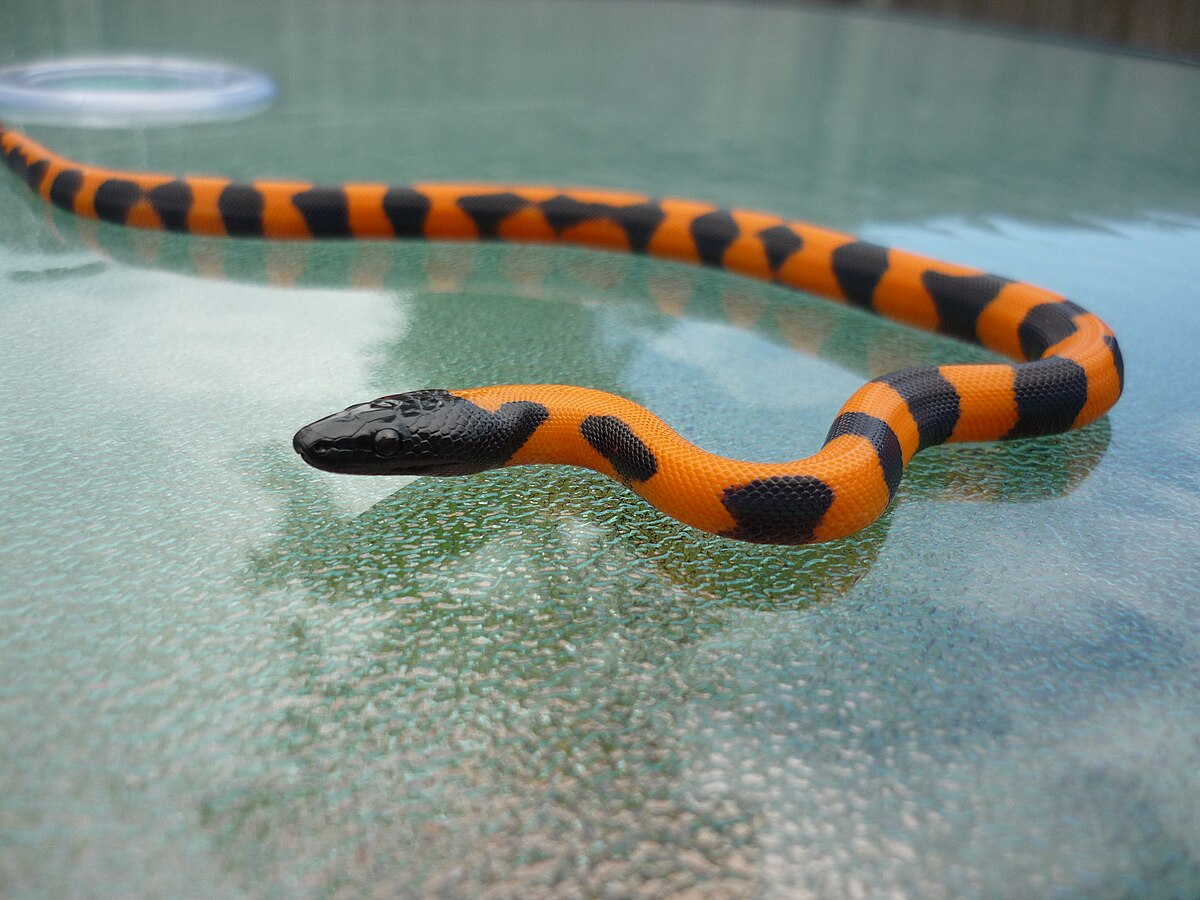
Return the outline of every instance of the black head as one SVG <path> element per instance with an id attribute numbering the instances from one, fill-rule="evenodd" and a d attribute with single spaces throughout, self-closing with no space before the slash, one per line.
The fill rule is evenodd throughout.
<path id="1" fill-rule="evenodd" d="M 470 432 L 470 410 L 483 411 L 446 391 L 426 390 L 382 397 L 373 401 L 354 405 L 302 428 L 294 435 L 293 446 L 307 464 L 325 471 L 347 474 L 387 475 L 460 474 L 464 471 L 461 451 L 466 443 L 463 438 Z"/>
<path id="2" fill-rule="evenodd" d="M 321 470 L 344 474 L 385 475 L 455 475 L 470 474 L 503 465 L 546 417 L 545 409 L 533 403 L 507 403 L 494 414 L 445 390 L 423 390 L 382 397 L 367 403 L 358 404 L 301 428 L 294 436 L 293 447 L 306 463 Z"/>

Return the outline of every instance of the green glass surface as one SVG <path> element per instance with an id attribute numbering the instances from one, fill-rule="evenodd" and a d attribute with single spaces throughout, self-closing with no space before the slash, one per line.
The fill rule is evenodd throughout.
<path id="1" fill-rule="evenodd" d="M 127 51 L 216 58 L 265 70 L 279 82 L 277 105 L 248 121 L 140 130 L 28 129 L 60 152 L 112 167 L 322 181 L 488 180 L 599 185 L 768 210 L 1057 289 L 1106 319 L 1122 339 L 1127 393 L 1110 417 L 1075 435 L 923 452 L 882 521 L 846 541 L 804 548 L 759 548 L 700 534 L 668 520 L 605 478 L 569 469 L 515 469 L 455 480 L 344 479 L 304 468 L 289 446 L 297 426 L 353 402 L 409 388 L 557 380 L 614 390 L 646 404 L 703 447 L 753 459 L 792 458 L 815 451 L 841 403 L 863 380 L 906 365 L 987 359 L 982 351 L 766 285 L 642 258 L 502 245 L 269 245 L 128 232 L 47 211 L 10 175 L 0 184 L 0 896 L 1192 896 L 1200 894 L 1200 424 L 1196 388 L 1200 269 L 1200 68 L 1003 35 L 772 5 L 598 2 L 136 2 L 60 4 L 7 0 L 0 61 Z"/>

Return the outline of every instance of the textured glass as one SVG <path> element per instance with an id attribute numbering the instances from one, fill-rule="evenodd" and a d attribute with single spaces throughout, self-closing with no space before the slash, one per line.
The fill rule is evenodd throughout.
<path id="1" fill-rule="evenodd" d="M 278 104 L 249 121 L 133 131 L 30 127 L 31 135 L 66 154 L 105 166 L 323 181 L 468 179 L 600 185 L 769 210 L 1057 289 L 1109 321 L 1123 342 L 1127 393 L 1111 416 L 1077 435 L 923 452 L 884 519 L 848 540 L 805 548 L 758 548 L 688 531 L 599 476 L 567 469 L 516 469 L 456 480 L 352 479 L 306 469 L 289 447 L 297 426 L 354 402 L 405 389 L 556 380 L 615 390 L 649 406 L 703 447 L 759 460 L 815 451 L 841 403 L 863 380 L 906 365 L 987 359 L 984 352 L 763 284 L 640 258 L 500 245 L 258 244 L 122 231 L 49 212 L 5 172 L 0 193 L 0 896 L 1180 896 L 1200 895 L 1200 424 L 1196 388 L 1200 269 L 1200 68 L 984 33 L 777 6 L 664 3 L 135 2 L 52 4 L 6 0 L 0 63 L 108 50 L 214 57 L 264 70 L 279 81 Z"/>

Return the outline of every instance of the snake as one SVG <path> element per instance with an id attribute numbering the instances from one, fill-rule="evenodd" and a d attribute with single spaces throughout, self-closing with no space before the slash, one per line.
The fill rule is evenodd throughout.
<path id="1" fill-rule="evenodd" d="M 186 176 L 109 169 L 71 161 L 0 122 L 0 149 L 5 165 L 44 201 L 76 215 L 129 227 L 233 238 L 488 241 L 561 243 L 707 266 L 813 294 L 914 327 L 974 343 L 1012 361 L 911 367 L 875 378 L 853 393 L 841 407 L 817 453 L 794 461 L 759 463 L 706 452 L 636 401 L 594 388 L 557 384 L 511 384 L 462 389 L 431 388 L 387 395 L 318 419 L 295 432 L 292 448 L 312 468 L 339 474 L 461 476 L 514 465 L 561 464 L 593 469 L 621 483 L 670 517 L 702 531 L 756 543 L 803 544 L 847 538 L 878 519 L 892 503 L 906 466 L 920 450 L 950 442 L 985 442 L 1042 436 L 1082 428 L 1107 414 L 1124 390 L 1124 364 L 1115 334 L 1103 320 L 1062 295 L 1031 284 L 861 240 L 855 236 L 766 213 L 613 189 L 479 183 L 346 183 L 324 186 L 302 181 Z"/>

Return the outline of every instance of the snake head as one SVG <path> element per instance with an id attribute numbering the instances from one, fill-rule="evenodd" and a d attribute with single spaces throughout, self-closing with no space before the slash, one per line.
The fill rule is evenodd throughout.
<path id="1" fill-rule="evenodd" d="M 494 413 L 447 391 L 434 389 L 385 396 L 369 402 L 357 404 L 301 428 L 293 437 L 293 447 L 304 461 L 315 468 L 334 473 L 372 475 L 458 475 L 471 474 L 504 465 L 546 416 L 545 408 L 533 403 L 508 403 Z"/>

